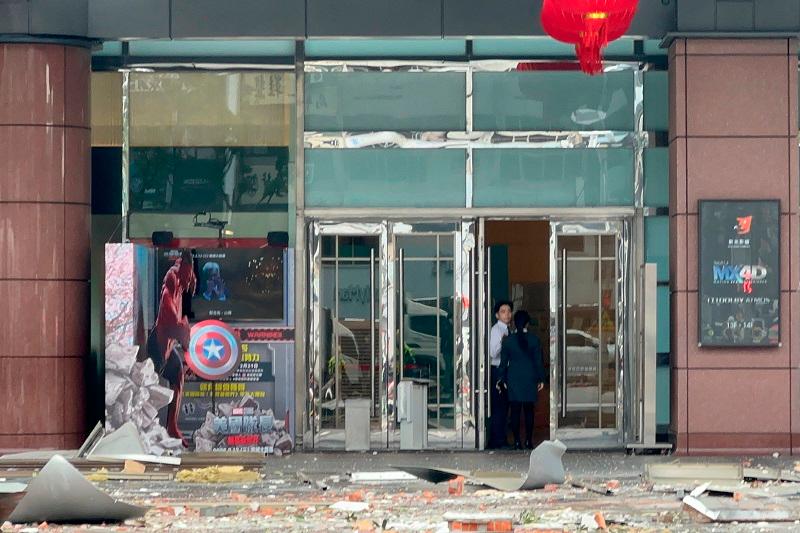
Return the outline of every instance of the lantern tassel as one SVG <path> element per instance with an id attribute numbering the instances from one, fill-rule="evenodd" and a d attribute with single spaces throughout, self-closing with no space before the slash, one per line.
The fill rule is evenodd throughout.
<path id="1" fill-rule="evenodd" d="M 580 34 L 580 42 L 576 43 L 576 54 L 580 60 L 581 70 L 591 75 L 595 75 L 602 72 L 601 50 L 608 44 L 606 17 L 597 17 L 587 16 L 585 19 L 585 26 L 583 30 Z"/>

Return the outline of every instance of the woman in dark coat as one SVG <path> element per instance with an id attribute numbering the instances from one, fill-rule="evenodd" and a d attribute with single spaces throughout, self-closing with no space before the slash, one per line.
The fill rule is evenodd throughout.
<path id="1" fill-rule="evenodd" d="M 501 353 L 501 370 L 503 377 L 503 382 L 508 390 L 508 397 L 510 404 L 512 430 L 514 434 L 516 449 L 522 449 L 522 443 L 520 436 L 520 414 L 524 412 L 526 437 L 525 448 L 532 448 L 533 421 L 535 404 L 538 398 L 538 392 L 542 390 L 545 379 L 545 374 L 543 366 L 541 345 L 537 336 L 527 331 L 527 326 L 530 320 L 530 316 L 526 311 L 520 310 L 514 314 L 515 333 L 506 337 L 503 341 Z"/>

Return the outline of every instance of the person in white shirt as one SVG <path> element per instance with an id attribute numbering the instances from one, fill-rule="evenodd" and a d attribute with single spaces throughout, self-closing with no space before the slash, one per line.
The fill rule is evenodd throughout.
<path id="1" fill-rule="evenodd" d="M 489 341 L 490 369 L 490 386 L 491 402 L 489 448 L 500 448 L 507 447 L 507 426 L 508 404 L 507 391 L 501 387 L 501 351 L 503 338 L 510 334 L 509 326 L 511 322 L 513 310 L 513 304 L 509 301 L 499 301 L 494 306 L 495 316 L 497 321 L 490 330 Z"/>

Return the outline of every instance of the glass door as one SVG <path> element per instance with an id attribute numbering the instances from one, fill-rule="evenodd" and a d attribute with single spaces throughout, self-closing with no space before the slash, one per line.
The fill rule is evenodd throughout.
<path id="1" fill-rule="evenodd" d="M 381 285 L 380 273 L 382 244 L 385 249 L 386 228 L 379 224 L 313 224 L 310 242 L 314 243 L 311 261 L 312 284 L 310 312 L 311 340 L 309 344 L 309 411 L 314 447 L 320 449 L 344 449 L 346 438 L 345 414 L 347 403 L 369 412 L 370 447 L 386 447 L 385 417 L 387 394 L 381 378 L 385 351 L 381 349 Z"/>
<path id="2" fill-rule="evenodd" d="M 624 316 L 626 247 L 622 236 L 621 225 L 614 223 L 569 223 L 557 222 L 552 224 L 551 247 L 551 330 L 551 353 L 555 355 L 551 369 L 552 388 L 551 411 L 551 427 L 555 428 L 555 436 L 574 448 L 591 448 L 621 445 L 622 398 L 621 374 L 625 349 Z"/>
<path id="3" fill-rule="evenodd" d="M 396 346 L 396 381 L 410 380 L 427 385 L 428 441 L 430 448 L 451 448 L 474 447 L 475 442 L 472 397 L 472 371 L 470 329 L 471 310 L 470 305 L 472 251 L 474 240 L 470 224 L 454 223 L 393 223 L 392 230 L 397 279 L 396 288 L 397 331 Z"/>
<path id="4" fill-rule="evenodd" d="M 428 448 L 452 449 L 475 446 L 475 431 L 472 394 L 473 372 L 471 329 L 472 258 L 474 245 L 473 223 L 407 223 L 382 221 L 359 223 L 312 223 L 309 227 L 310 264 L 308 362 L 308 440 L 317 449 L 345 449 L 347 436 L 346 407 L 358 405 L 369 410 L 370 448 L 400 448 L 397 393 L 401 381 L 410 379 L 427 387 Z"/>

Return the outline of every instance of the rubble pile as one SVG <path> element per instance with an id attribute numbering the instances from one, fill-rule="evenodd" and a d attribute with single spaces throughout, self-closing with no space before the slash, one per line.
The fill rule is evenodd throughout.
<path id="1" fill-rule="evenodd" d="M 105 399 L 106 411 L 106 431 L 114 431 L 129 421 L 133 422 L 140 434 L 147 452 L 154 455 L 162 455 L 166 452 L 179 453 L 182 449 L 181 439 L 171 438 L 159 418 L 159 411 L 170 404 L 174 391 L 161 385 L 159 376 L 155 372 L 152 360 L 137 361 L 138 346 L 108 345 L 106 349 Z"/>
<path id="2" fill-rule="evenodd" d="M 216 413 L 208 412 L 204 423 L 194 434 L 195 451 L 200 452 L 209 452 L 215 450 L 226 450 L 248 448 L 281 455 L 291 453 L 293 446 L 293 442 L 285 420 L 276 420 L 273 411 L 269 409 L 263 410 L 258 402 L 248 394 L 235 402 L 217 404 Z M 232 435 L 258 435 L 258 442 L 251 442 L 246 445 L 232 446 L 227 439 Z"/>

